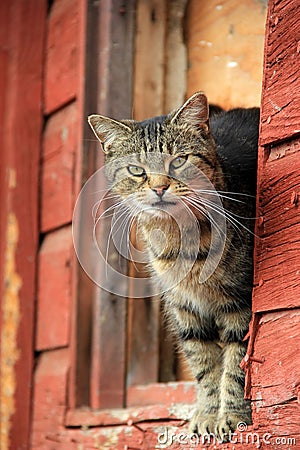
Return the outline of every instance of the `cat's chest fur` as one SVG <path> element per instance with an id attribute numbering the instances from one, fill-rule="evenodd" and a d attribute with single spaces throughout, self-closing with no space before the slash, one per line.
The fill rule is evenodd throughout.
<path id="1" fill-rule="evenodd" d="M 151 220 L 145 224 L 141 224 L 141 229 L 144 239 L 144 243 L 148 252 L 149 260 L 148 266 L 154 277 L 155 282 L 159 284 L 165 297 L 171 304 L 184 305 L 193 305 L 196 311 L 203 312 L 203 314 L 210 313 L 222 302 L 222 281 L 225 285 L 230 281 L 223 262 L 227 254 L 227 245 L 219 251 L 223 252 L 219 258 L 218 249 L 210 252 L 211 237 L 210 230 L 203 227 L 196 233 L 194 228 L 184 227 L 180 231 L 179 227 L 169 221 L 151 224 Z M 201 277 L 204 267 L 215 264 L 214 270 L 208 280 L 202 281 Z M 215 263 L 218 258 L 218 264 Z"/>

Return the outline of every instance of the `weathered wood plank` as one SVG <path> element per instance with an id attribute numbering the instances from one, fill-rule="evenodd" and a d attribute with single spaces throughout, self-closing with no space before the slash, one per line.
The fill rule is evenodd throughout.
<path id="1" fill-rule="evenodd" d="M 71 227 L 65 227 L 51 233 L 47 234 L 40 250 L 39 257 L 38 295 L 37 310 L 37 318 L 36 349 L 40 351 L 53 348 L 67 346 L 70 338 L 70 320 L 72 291 L 71 286 L 72 263 L 73 253 L 73 245 Z"/>
<path id="2" fill-rule="evenodd" d="M 289 151 L 289 145 L 285 143 L 284 152 L 282 147 L 277 151 L 275 147 L 271 153 L 269 159 L 265 159 L 260 173 L 258 190 L 259 194 L 258 214 L 260 218 L 258 223 L 257 232 L 259 236 L 256 241 L 256 259 L 255 282 L 253 305 L 254 311 L 267 311 L 272 309 L 291 308 L 299 305 L 300 285 L 299 281 L 300 271 L 300 262 L 299 258 L 300 242 L 299 205 L 298 201 L 300 178 L 300 160 L 296 142 Z M 278 159 L 274 159 L 274 153 L 282 156 Z"/>
<path id="3" fill-rule="evenodd" d="M 187 63 L 187 51 L 184 40 L 184 21 L 187 3 L 187 0 L 173 0 L 167 2 L 167 19 L 166 28 L 165 51 L 164 65 L 165 69 L 164 80 L 164 106 L 165 112 L 168 112 L 179 107 L 180 105 L 184 103 L 186 93 L 187 81 L 186 77 Z"/>
<path id="4" fill-rule="evenodd" d="M 292 309 L 294 310 L 268 313 L 261 318 L 256 338 L 255 349 L 253 356 L 251 377 L 252 385 L 252 399 L 255 405 L 254 412 L 255 422 L 260 423 L 260 408 L 267 408 L 277 405 L 289 404 L 298 398 L 298 376 L 300 369 L 300 362 L 298 357 L 300 350 L 300 330 L 299 326 L 300 316 L 300 309 Z M 276 429 L 269 430 L 275 434 L 279 434 L 283 429 L 279 422 Z M 285 432 L 289 431 L 284 429 Z"/>
<path id="5" fill-rule="evenodd" d="M 78 104 L 74 102 L 51 116 L 48 121 L 44 133 L 41 178 L 41 231 L 46 232 L 71 222 L 72 218 L 74 203 L 74 187 L 75 167 L 77 148 L 77 130 L 79 126 L 78 121 Z"/>
<path id="6" fill-rule="evenodd" d="M 100 2 L 98 13 L 98 41 L 94 40 L 93 52 L 99 73 L 99 82 L 96 87 L 96 92 L 91 90 L 89 94 L 97 98 L 96 111 L 117 118 L 128 117 L 132 109 L 132 95 L 133 39 L 135 12 L 135 0 L 122 4 L 116 0 L 111 0 L 107 2 Z M 125 395 L 126 337 L 127 303 L 125 299 L 114 294 L 113 290 L 109 292 L 95 288 L 92 323 L 92 353 L 90 387 L 90 405 L 95 408 L 116 407 L 124 407 Z M 118 271 L 126 270 L 126 261 L 119 256 L 114 248 L 108 251 L 108 262 Z M 109 224 L 102 229 L 102 242 L 107 243 L 110 230 Z M 118 280 L 110 279 L 111 287 L 117 284 Z M 97 161 L 103 162 L 102 154 Z M 129 287 L 125 285 L 125 296 Z M 106 270 L 103 266 L 98 270 Z M 82 231 L 84 240 L 84 229 Z"/>
<path id="7" fill-rule="evenodd" d="M 0 52 L 1 64 L 0 87 L 0 121 L 1 125 L 0 140 L 0 196 L 1 200 L 0 239 L 0 274 L 1 294 L 0 323 L 1 327 L 0 346 L 1 359 L 0 364 L 0 401 L 1 407 L 0 422 L 0 447 L 4 449 L 29 449 L 30 418 L 32 397 L 32 390 L 34 315 L 36 292 L 36 280 L 38 237 L 38 190 L 40 147 L 40 141 L 42 126 L 42 85 L 44 36 L 46 25 L 46 1 L 29 0 L 25 2 L 14 0 L 10 2 L 0 2 Z"/>
<path id="8" fill-rule="evenodd" d="M 127 407 L 138 406 L 145 406 L 159 404 L 194 403 L 196 399 L 196 386 L 194 382 L 171 382 L 167 383 L 154 383 L 132 386 L 127 387 Z"/>
<path id="9" fill-rule="evenodd" d="M 255 312 L 263 312 L 255 338 L 254 353 L 251 363 L 251 373 L 254 429 L 265 435 L 269 432 L 272 448 L 279 449 L 285 445 L 289 448 L 296 448 L 299 443 L 299 407 L 298 403 L 299 363 L 297 356 L 300 348 L 299 319 L 299 283 L 300 265 L 299 252 L 300 248 L 299 233 L 300 229 L 298 205 L 299 183 L 299 140 L 295 139 L 296 134 L 295 125 L 299 123 L 299 84 L 296 76 L 297 56 L 297 40 L 299 40 L 299 10 L 295 3 L 284 0 L 269 1 L 262 103 L 260 143 L 258 169 L 258 192 L 257 207 L 259 219 L 257 223 L 256 232 L 259 236 L 256 240 L 255 261 L 255 286 L 253 294 L 253 307 Z"/>
<path id="10" fill-rule="evenodd" d="M 64 426 L 64 417 L 66 408 L 67 378 L 70 363 L 69 358 L 69 352 L 67 348 L 57 350 L 42 352 L 37 361 L 34 380 L 35 390 L 32 427 L 32 449 L 39 449 L 58 448 L 47 437 L 48 434 L 55 433 L 65 435 Z"/>
<path id="11" fill-rule="evenodd" d="M 203 1 L 191 0 L 188 4 L 186 19 L 186 32 L 188 59 L 187 87 L 188 96 L 199 90 L 205 91 L 211 103 L 218 104 L 225 108 L 240 106 L 251 106 L 260 105 L 265 27 L 266 11 L 266 3 L 253 0 L 227 0 L 223 2 L 216 0 L 209 0 Z"/>
<path id="12" fill-rule="evenodd" d="M 46 114 L 49 114 L 60 107 L 74 99 L 78 92 L 78 84 L 79 80 L 78 67 L 79 25 L 78 8 L 79 0 L 56 0 L 52 3 L 49 19 L 46 47 L 45 76 L 45 89 L 44 96 L 45 102 L 44 109 Z"/>
<path id="13" fill-rule="evenodd" d="M 165 43 L 167 16 L 166 2 L 139 0 L 137 6 L 134 64 L 134 83 L 133 114 L 135 119 L 141 120 L 151 116 L 159 115 L 164 112 L 164 77 Z M 129 263 L 129 274 L 131 278 L 129 289 L 128 318 L 127 343 L 127 386 L 158 381 L 159 373 L 159 346 L 160 310 L 159 299 L 150 299 L 149 287 L 145 286 L 144 299 L 135 298 L 137 288 L 136 288 L 135 278 L 146 277 L 146 272 L 142 265 Z M 135 230 L 132 230 L 131 239 L 133 246 L 141 250 L 141 243 L 136 241 Z M 148 45 L 151 38 L 151 46 Z M 142 296 L 141 291 L 138 296 Z"/>
<path id="14" fill-rule="evenodd" d="M 68 411 L 66 415 L 66 426 L 76 427 L 89 425 L 90 426 L 114 426 L 112 425 L 126 426 L 128 422 L 133 421 L 134 423 L 145 422 L 154 420 L 161 421 L 174 419 L 183 420 L 187 411 L 191 411 L 192 409 L 191 405 L 179 404 L 178 409 L 170 404 L 156 404 L 154 405 L 147 405 L 139 407 L 134 407 L 123 409 L 110 409 L 98 411 L 92 411 L 82 408 Z"/>
<path id="15" fill-rule="evenodd" d="M 274 0 L 269 3 L 269 11 L 267 24 L 268 28 L 268 33 L 265 46 L 265 60 L 263 90 L 265 94 L 262 99 L 262 107 L 261 118 L 262 126 L 260 140 L 260 144 L 264 146 L 268 144 L 296 136 L 300 133 L 299 118 L 300 90 L 299 65 L 300 49 L 299 6 L 297 2 L 292 2 L 288 0 Z"/>
<path id="16" fill-rule="evenodd" d="M 133 115 L 136 120 L 142 120 L 146 118 L 164 113 L 164 75 L 166 22 L 167 18 L 166 1 L 152 0 L 140 0 L 137 5 L 137 23 L 135 47 L 135 71 L 134 75 L 135 79 L 134 90 L 134 104 Z"/>
<path id="17" fill-rule="evenodd" d="M 76 146 L 76 157 L 74 169 L 74 199 L 75 202 L 83 184 L 90 175 L 94 166 L 96 142 L 87 133 L 88 127 L 86 116 L 97 109 L 88 110 L 88 105 L 96 103 L 96 90 L 98 74 L 94 67 L 96 57 L 92 50 L 95 39 L 95 24 L 98 19 L 97 13 L 98 7 L 95 2 L 86 2 L 86 0 L 78 0 L 78 79 L 76 103 L 78 119 Z M 90 373 L 91 357 L 91 323 L 93 294 L 94 284 L 75 260 L 72 275 L 72 282 L 71 337 L 70 352 L 71 366 L 69 375 L 68 392 L 68 405 L 73 408 L 78 405 L 89 404 Z"/>
<path id="18" fill-rule="evenodd" d="M 160 298 L 154 299 L 148 297 L 143 298 L 131 298 L 128 307 L 128 317 L 127 364 L 127 386 L 158 381 L 159 373 L 159 337 L 160 323 L 158 319 L 160 312 Z M 127 389 L 127 400 L 126 404 L 128 404 L 130 394 Z"/>

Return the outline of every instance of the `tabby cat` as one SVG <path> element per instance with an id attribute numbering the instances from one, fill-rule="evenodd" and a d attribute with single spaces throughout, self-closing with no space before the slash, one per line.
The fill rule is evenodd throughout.
<path id="1" fill-rule="evenodd" d="M 155 117 L 141 122 L 130 120 L 118 121 L 98 115 L 90 115 L 89 122 L 95 134 L 102 144 L 106 155 L 107 175 L 113 190 L 127 205 L 131 213 L 136 217 L 140 235 L 146 245 L 151 273 L 161 290 L 166 314 L 197 382 L 198 390 L 196 410 L 190 425 L 191 431 L 200 434 L 211 433 L 224 438 L 241 422 L 251 423 L 251 410 L 249 401 L 244 399 L 244 373 L 239 366 L 246 350 L 245 338 L 251 316 L 253 230 L 253 219 L 255 213 L 256 166 L 259 116 L 259 108 L 236 109 L 214 113 L 209 118 L 209 107 L 205 94 L 198 91 L 182 107 L 166 116 Z M 203 276 L 203 268 L 209 257 L 208 275 Z M 223 218 L 224 224 L 218 221 L 218 217 Z"/>

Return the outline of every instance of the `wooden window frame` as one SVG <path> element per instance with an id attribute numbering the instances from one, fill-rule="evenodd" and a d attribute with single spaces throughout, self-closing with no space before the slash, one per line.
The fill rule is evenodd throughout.
<path id="1" fill-rule="evenodd" d="M 128 299 L 121 298 L 100 289 L 90 280 L 78 264 L 74 264 L 75 270 L 77 300 L 74 305 L 71 350 L 72 359 L 69 388 L 69 410 L 66 417 L 67 425 L 76 426 L 78 414 L 82 414 L 82 406 L 88 406 L 84 413 L 89 421 L 91 417 L 98 417 L 94 410 L 103 410 L 104 417 L 109 417 L 111 408 L 118 408 L 151 405 L 154 398 L 159 402 L 169 402 L 176 392 L 176 399 L 181 397 L 186 402 L 186 389 L 190 394 L 190 402 L 194 402 L 194 389 L 190 383 L 157 383 L 159 375 L 159 349 L 160 331 L 159 327 L 160 305 L 159 300 L 134 300 L 130 298 L 133 286 L 128 285 Z M 147 2 L 131 0 L 126 3 L 114 0 L 97 4 L 89 2 L 87 6 L 85 55 L 86 53 L 83 117 L 96 112 L 117 118 L 131 117 L 134 109 L 134 116 L 139 119 L 163 113 L 181 103 L 185 93 L 185 82 L 181 71 L 174 72 L 172 64 L 184 63 L 185 58 L 183 46 L 171 49 L 171 40 L 174 41 L 174 27 L 170 32 L 168 18 L 173 13 L 179 28 L 187 0 L 175 1 L 170 9 L 167 2 Z M 83 123 L 83 155 L 81 181 L 85 181 L 104 163 L 99 143 L 93 140 L 88 124 Z M 150 351 L 141 353 L 141 340 L 129 339 L 126 328 L 130 328 L 130 336 L 134 336 L 137 328 L 145 330 L 139 336 Z M 101 313 L 113 319 L 100 327 L 99 322 Z M 145 329 L 149 316 L 156 325 L 149 330 Z M 153 37 L 153 45 L 148 49 L 149 32 Z M 126 371 L 129 367 L 131 375 L 130 384 L 126 379 Z M 173 93 L 164 86 L 175 86 Z M 150 69 L 154 57 L 157 63 Z M 85 237 L 82 229 L 83 247 Z M 144 365 L 135 363 L 142 360 Z"/>
<path id="2" fill-rule="evenodd" d="M 71 347 L 72 358 L 69 388 L 69 409 L 66 416 L 66 426 L 91 425 L 116 425 L 131 420 L 132 408 L 146 419 L 151 417 L 152 405 L 176 403 L 193 403 L 195 399 L 194 385 L 190 382 L 157 383 L 165 378 L 159 372 L 159 354 L 161 343 L 159 320 L 160 312 L 159 302 L 146 297 L 141 300 L 133 300 L 130 293 L 134 291 L 134 282 L 128 284 L 128 295 L 127 300 L 97 288 L 78 265 L 76 280 L 76 300 L 73 315 L 73 333 Z M 88 3 L 87 20 L 85 75 L 83 117 L 95 112 L 119 119 L 133 116 L 138 120 L 164 113 L 173 109 L 183 102 L 186 92 L 185 70 L 187 66 L 182 26 L 187 0 L 168 1 L 155 1 L 131 0 L 126 3 L 114 0 L 97 4 Z M 83 158 L 81 180 L 85 181 L 105 162 L 99 144 L 94 138 L 87 124 L 83 124 Z M 162 405 L 161 415 L 170 419 L 170 412 Z M 104 315 L 111 319 L 100 326 L 100 315 Z M 162 353 L 166 354 L 170 345 L 168 341 Z M 85 248 L 85 235 L 82 229 L 83 247 Z M 150 329 L 146 327 L 149 322 L 156 324 Z M 149 34 L 153 38 L 149 49 Z M 125 378 L 130 371 L 130 381 Z M 143 352 L 143 347 L 147 347 L 147 352 Z M 133 338 L 139 336 L 138 342 Z"/>

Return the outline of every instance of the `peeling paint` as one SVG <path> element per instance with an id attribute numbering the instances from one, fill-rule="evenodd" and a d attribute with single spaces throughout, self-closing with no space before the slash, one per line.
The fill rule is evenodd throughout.
<path id="1" fill-rule="evenodd" d="M 170 416 L 176 416 L 188 421 L 191 420 L 192 417 L 195 412 L 195 405 L 185 404 L 172 404 L 168 409 Z"/>
<path id="2" fill-rule="evenodd" d="M 15 411 L 15 403 L 14 396 L 16 389 L 16 382 L 15 365 L 20 355 L 17 345 L 17 335 L 20 318 L 20 305 L 19 292 L 22 285 L 22 281 L 16 270 L 16 252 L 19 236 L 19 232 L 17 219 L 14 213 L 9 213 L 8 218 L 6 232 L 6 244 L 4 270 L 4 279 L 5 285 L 2 306 L 1 354 L 0 367 L 0 380 L 1 420 L 0 449 L 7 450 L 9 447 L 9 437 L 11 425 L 11 418 Z M 12 174 L 12 181 L 14 177 Z"/>

